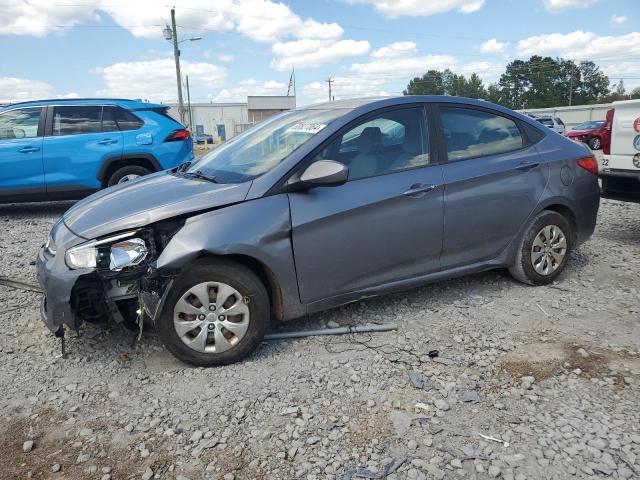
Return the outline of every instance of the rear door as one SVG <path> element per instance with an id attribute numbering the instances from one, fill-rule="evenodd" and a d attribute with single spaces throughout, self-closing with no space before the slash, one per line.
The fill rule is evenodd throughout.
<path id="1" fill-rule="evenodd" d="M 432 163 L 423 106 L 391 109 L 354 122 L 313 158 L 337 160 L 349 166 L 349 182 L 339 187 L 320 187 L 289 194 L 293 246 L 301 298 L 305 302 L 311 302 L 437 271 L 442 243 L 443 194 L 441 166 Z"/>
<path id="2" fill-rule="evenodd" d="M 11 110 L 0 113 L 0 198 L 5 200 L 26 198 L 32 196 L 36 198 L 44 193 L 44 173 L 42 159 L 42 148 L 45 107 L 26 107 Z"/>
<path id="3" fill-rule="evenodd" d="M 445 213 L 442 261 L 442 270 L 494 259 L 503 251 L 538 204 L 547 183 L 549 172 L 548 164 L 542 162 L 535 147 L 529 141 L 525 131 L 518 121 L 497 111 L 471 106 L 440 105 L 439 109 L 442 134 L 446 151 L 447 162 L 443 165 Z"/>
<path id="4" fill-rule="evenodd" d="M 47 193 L 51 198 L 60 193 L 99 189 L 101 184 L 97 177 L 102 164 L 109 159 L 121 159 L 123 147 L 122 134 L 115 123 L 106 118 L 103 125 L 103 105 L 64 105 L 49 107 L 45 137 L 43 143 L 43 158 Z"/>

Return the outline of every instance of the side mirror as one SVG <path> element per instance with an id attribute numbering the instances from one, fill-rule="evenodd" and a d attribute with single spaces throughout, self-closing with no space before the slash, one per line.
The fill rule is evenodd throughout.
<path id="1" fill-rule="evenodd" d="M 314 187 L 325 186 L 336 186 L 343 185 L 348 179 L 348 167 L 341 163 L 331 160 L 318 160 L 307 167 L 301 174 L 297 174 L 291 177 L 287 183 L 287 190 L 290 192 L 299 191 Z"/>

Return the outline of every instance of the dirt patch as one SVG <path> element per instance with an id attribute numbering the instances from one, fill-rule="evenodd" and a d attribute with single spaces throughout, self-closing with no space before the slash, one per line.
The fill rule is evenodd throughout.
<path id="1" fill-rule="evenodd" d="M 501 363 L 502 370 L 515 377 L 530 375 L 534 377 L 539 381 L 549 378 L 559 373 L 579 369 L 583 375 L 589 378 L 611 375 L 620 379 L 625 375 L 640 374 L 640 357 L 626 352 L 619 352 L 569 343 L 558 342 L 554 343 L 532 343 L 519 345 L 513 350 L 503 355 Z"/>
<path id="2" fill-rule="evenodd" d="M 129 445 L 125 448 L 115 448 L 108 442 L 91 442 L 83 441 L 81 445 L 75 444 L 82 439 L 65 436 L 64 416 L 54 409 L 44 409 L 36 415 L 15 418 L 0 426 L 0 480 L 29 478 L 34 479 L 52 479 L 77 480 L 87 478 L 87 470 L 94 465 L 98 470 L 93 476 L 99 475 L 102 467 L 110 467 L 113 478 L 138 478 L 148 465 L 156 472 L 165 471 L 174 460 L 163 455 L 159 457 L 153 456 L 146 461 L 131 458 L 133 446 Z M 32 452 L 23 453 L 23 444 L 27 439 L 34 440 Z M 95 421 L 90 424 L 95 430 L 108 429 L 107 425 Z M 154 451 L 161 452 L 161 448 L 153 442 L 146 442 L 148 447 Z M 89 454 L 88 460 L 78 463 L 79 454 Z M 54 464 L 61 465 L 58 473 L 51 472 Z M 78 429 L 77 425 L 68 429 Z"/>

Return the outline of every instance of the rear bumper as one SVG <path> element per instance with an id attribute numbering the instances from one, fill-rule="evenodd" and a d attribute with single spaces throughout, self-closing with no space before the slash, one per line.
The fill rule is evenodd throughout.
<path id="1" fill-rule="evenodd" d="M 612 177 L 621 178 L 634 178 L 640 180 L 640 170 L 613 169 L 607 169 L 599 172 L 599 176 L 602 178 Z"/>

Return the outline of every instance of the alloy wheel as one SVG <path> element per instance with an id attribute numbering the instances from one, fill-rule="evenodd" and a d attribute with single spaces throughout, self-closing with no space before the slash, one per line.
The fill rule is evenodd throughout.
<path id="1" fill-rule="evenodd" d="M 243 296 L 234 288 L 227 284 L 219 282 L 203 282 L 188 289 L 176 302 L 173 315 L 175 332 L 184 344 L 196 351 L 202 353 L 221 353 L 232 348 L 240 342 L 247 332 L 250 320 L 249 308 Z"/>
<path id="2" fill-rule="evenodd" d="M 559 226 L 555 225 L 547 225 L 541 229 L 535 237 L 532 245 L 531 260 L 534 270 L 539 274 L 545 276 L 549 275 L 556 271 L 562 263 L 567 252 L 567 240 L 565 234 Z"/>
<path id="3" fill-rule="evenodd" d="M 140 177 L 140 175 L 136 174 L 131 174 L 123 176 L 121 179 L 119 179 L 117 183 L 119 184 L 128 182 L 136 179 Z"/>

